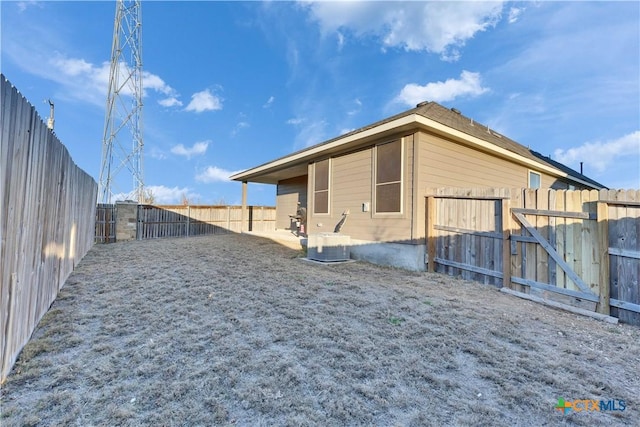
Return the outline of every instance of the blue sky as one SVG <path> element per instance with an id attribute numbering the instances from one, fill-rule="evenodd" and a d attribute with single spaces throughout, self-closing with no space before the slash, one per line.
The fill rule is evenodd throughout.
<path id="1" fill-rule="evenodd" d="M 144 179 L 159 203 L 180 203 L 184 197 L 192 203 L 240 203 L 241 184 L 229 181 L 227 176 L 409 109 L 425 99 L 460 109 L 462 113 L 535 150 L 577 169 L 583 160 L 585 174 L 611 188 L 640 188 L 640 2 L 284 2 L 146 1 L 142 3 L 144 82 Z M 80 167 L 99 180 L 106 95 L 116 2 L 1 1 L 1 71 L 36 108 L 44 120 L 50 115 L 46 98 L 55 101 L 55 132 Z M 275 186 L 249 184 L 249 204 L 274 205 Z"/>

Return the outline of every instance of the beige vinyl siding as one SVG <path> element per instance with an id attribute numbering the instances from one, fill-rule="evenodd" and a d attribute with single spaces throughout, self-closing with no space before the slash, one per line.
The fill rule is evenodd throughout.
<path id="1" fill-rule="evenodd" d="M 511 162 L 441 138 L 430 134 L 420 133 L 420 163 L 421 175 L 420 182 L 425 184 L 429 187 L 527 187 L 529 168 Z"/>
<path id="2" fill-rule="evenodd" d="M 434 135 L 421 132 L 419 136 L 420 140 L 420 167 L 421 171 L 420 182 L 427 182 L 429 187 L 528 187 L 529 170 L 533 170 L 541 174 L 542 182 L 542 188 L 565 188 L 567 184 L 558 178 L 536 170 L 457 143 L 446 140 Z"/>
<path id="3" fill-rule="evenodd" d="M 413 187 L 411 183 L 413 151 L 412 138 L 409 142 L 405 141 L 404 154 L 403 196 L 404 214 L 385 217 L 378 217 L 373 214 L 373 169 L 374 165 L 373 152 L 373 146 L 358 151 L 332 158 L 330 177 L 331 198 L 330 205 L 331 209 L 330 216 L 309 214 L 308 233 L 333 232 L 336 225 L 342 217 L 342 213 L 348 209 L 350 212 L 341 232 L 355 239 L 375 241 L 388 241 L 407 242 L 411 237 L 411 209 L 413 200 L 411 191 Z M 364 213 L 362 207 L 363 203 L 369 203 L 369 211 Z M 394 140 L 387 138 L 376 143 L 380 143 Z"/>
<path id="4" fill-rule="evenodd" d="M 423 132 L 419 132 L 416 137 L 419 141 L 419 169 L 416 197 L 423 202 L 417 202 L 416 219 L 416 238 L 424 239 L 424 198 L 428 188 L 451 187 L 471 188 L 478 187 L 498 187 L 502 188 L 527 187 L 530 168 L 460 144 L 447 140 L 435 135 Z M 535 171 L 541 174 L 542 188 L 566 188 L 566 183 L 541 171 Z"/>
<path id="5" fill-rule="evenodd" d="M 291 221 L 289 215 L 294 215 L 297 211 L 297 203 L 300 202 L 302 206 L 306 207 L 307 203 L 307 176 L 305 175 L 278 182 L 276 200 L 276 229 L 290 229 L 291 225 Z"/>

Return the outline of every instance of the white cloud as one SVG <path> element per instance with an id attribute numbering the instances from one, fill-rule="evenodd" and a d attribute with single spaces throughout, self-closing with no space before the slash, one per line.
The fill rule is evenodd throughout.
<path id="1" fill-rule="evenodd" d="M 508 22 L 511 24 L 517 22 L 517 21 L 522 13 L 526 10 L 526 8 L 522 8 L 512 7 L 509 11 L 508 18 Z"/>
<path id="2" fill-rule="evenodd" d="M 169 108 L 170 107 L 177 106 L 179 107 L 183 105 L 181 101 L 174 97 L 171 97 L 157 101 L 162 106 Z"/>
<path id="3" fill-rule="evenodd" d="M 301 128 L 295 138 L 294 144 L 296 148 L 308 147 L 320 143 L 326 139 L 327 139 L 327 133 L 326 131 L 327 123 L 324 119 L 312 122 L 308 122 L 303 126 Z"/>
<path id="4" fill-rule="evenodd" d="M 171 152 L 174 154 L 184 156 L 189 159 L 195 155 L 201 155 L 205 153 L 208 147 L 210 141 L 204 141 L 200 142 L 196 142 L 191 148 L 186 148 L 183 144 L 179 144 L 171 148 Z"/>
<path id="5" fill-rule="evenodd" d="M 161 185 L 156 186 L 146 186 L 145 189 L 152 192 L 155 199 L 154 204 L 181 204 L 183 199 L 186 198 L 191 201 L 200 199 L 202 197 L 197 193 L 192 192 L 188 187 L 180 188 L 176 186 L 172 188 Z"/>
<path id="6" fill-rule="evenodd" d="M 95 65 L 81 58 L 70 58 L 56 52 L 48 61 L 53 73 L 47 77 L 63 85 L 66 89 L 65 93 L 77 99 L 103 106 L 106 98 L 110 75 L 111 63 L 106 61 L 99 65 Z M 148 71 L 143 71 L 142 75 L 143 91 L 143 96 L 148 96 L 149 90 L 169 96 L 166 100 L 159 101 L 160 105 L 167 106 L 183 105 L 177 98 L 178 94 L 172 87 L 168 85 L 158 76 Z M 120 95 L 131 96 L 134 90 L 131 84 L 127 84 L 121 87 Z M 119 62 L 119 76 L 126 76 L 130 74 L 127 64 Z M 117 82 L 115 86 L 121 86 Z"/>
<path id="7" fill-rule="evenodd" d="M 266 103 L 263 106 L 263 108 L 270 108 L 274 102 L 275 101 L 275 97 L 274 96 L 270 96 Z"/>
<path id="8" fill-rule="evenodd" d="M 195 179 L 199 182 L 207 183 L 220 182 L 226 182 L 230 181 L 229 177 L 242 171 L 230 171 L 214 166 L 208 166 L 204 171 L 196 175 Z"/>
<path id="9" fill-rule="evenodd" d="M 250 127 L 250 125 L 248 122 L 244 121 L 241 121 L 237 123 L 235 127 L 231 132 L 231 136 L 233 136 L 235 137 L 239 132 L 242 129 Z"/>
<path id="10" fill-rule="evenodd" d="M 343 48 L 345 44 L 345 36 L 339 31 L 337 31 L 338 46 L 338 50 L 341 51 Z"/>
<path id="11" fill-rule="evenodd" d="M 158 205 L 167 204 L 181 204 L 183 199 L 186 198 L 191 201 L 193 201 L 201 199 L 201 195 L 193 192 L 187 187 L 181 188 L 176 186 L 172 188 L 161 185 L 145 185 L 145 191 L 150 192 L 154 198 L 154 204 Z M 135 200 L 136 198 L 133 193 L 118 193 L 113 195 L 113 201 Z"/>
<path id="12" fill-rule="evenodd" d="M 354 115 L 360 112 L 362 108 L 362 102 L 358 99 L 357 98 L 354 100 L 354 104 L 357 106 L 354 109 L 347 112 L 347 115 Z"/>
<path id="13" fill-rule="evenodd" d="M 176 92 L 169 86 L 158 76 L 146 71 L 143 71 L 143 89 L 152 89 L 163 94 L 168 95 L 172 95 Z"/>
<path id="14" fill-rule="evenodd" d="M 318 21 L 322 32 L 326 34 L 338 32 L 340 37 L 345 35 L 345 30 L 350 31 L 358 37 L 372 35 L 380 38 L 384 47 L 398 47 L 410 51 L 427 51 L 439 54 L 446 60 L 456 60 L 459 56 L 458 49 L 476 34 L 496 25 L 502 16 L 503 2 L 353 2 L 315 2 L 301 3 L 310 11 L 312 18 Z M 344 40 L 339 39 L 339 44 L 343 44 Z"/>
<path id="15" fill-rule="evenodd" d="M 161 150 L 154 146 L 149 150 L 147 150 L 145 146 L 145 154 L 147 154 L 152 158 L 159 160 L 163 160 L 167 158 L 167 155 Z"/>
<path id="16" fill-rule="evenodd" d="M 19 12 L 24 12 L 28 7 L 35 6 L 42 8 L 42 4 L 38 1 L 32 0 L 26 0 L 24 1 L 18 1 L 16 4 L 18 8 Z"/>
<path id="17" fill-rule="evenodd" d="M 326 133 L 327 122 L 321 119 L 315 121 L 305 118 L 298 117 L 296 118 L 292 118 L 286 121 L 286 123 L 296 127 L 297 131 L 294 141 L 294 149 L 305 148 L 319 143 L 327 138 L 327 131 Z"/>
<path id="18" fill-rule="evenodd" d="M 460 76 L 460 79 L 448 79 L 445 81 L 427 83 L 423 86 L 413 83 L 405 85 L 396 98 L 396 101 L 408 105 L 413 106 L 420 102 L 425 101 L 446 102 L 462 96 L 478 96 L 490 90 L 482 86 L 481 81 L 480 74 L 467 71 L 463 71 Z"/>
<path id="19" fill-rule="evenodd" d="M 93 65 L 87 62 L 83 59 L 71 58 L 66 58 L 58 56 L 58 57 L 52 60 L 53 64 L 58 67 L 60 71 L 64 72 L 67 76 L 76 76 L 89 74 L 93 73 Z"/>
<path id="20" fill-rule="evenodd" d="M 622 160 L 627 156 L 636 159 L 640 158 L 640 131 L 636 131 L 620 138 L 613 140 L 603 142 L 599 141 L 593 142 L 587 142 L 578 147 L 570 148 L 566 150 L 557 148 L 554 152 L 554 158 L 558 161 L 574 168 L 578 167 L 581 160 L 589 169 L 593 168 L 596 172 L 600 173 L 613 167 L 618 160 Z"/>
<path id="21" fill-rule="evenodd" d="M 206 111 L 221 110 L 222 108 L 222 99 L 212 93 L 208 88 L 203 91 L 192 94 L 191 101 L 186 108 L 186 111 L 193 111 L 197 113 Z"/>

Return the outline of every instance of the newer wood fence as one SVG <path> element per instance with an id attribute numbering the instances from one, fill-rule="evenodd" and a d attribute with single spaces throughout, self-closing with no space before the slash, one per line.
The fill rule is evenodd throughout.
<path id="1" fill-rule="evenodd" d="M 473 280 L 477 280 L 592 311 L 615 316 L 626 322 L 640 325 L 640 191 L 593 190 L 583 191 L 512 189 L 435 189 L 427 199 L 427 241 L 428 269 Z"/>
<path id="2" fill-rule="evenodd" d="M 231 232 L 251 231 L 266 232 L 275 230 L 276 220 L 276 214 L 275 207 L 257 206 L 247 206 L 244 220 L 241 206 L 205 206 L 159 205 L 99 204 L 96 211 L 95 243 L 108 243 L 115 242 L 119 233 L 119 240 L 148 239 L 171 237 L 185 237 L 212 234 L 221 234 Z M 130 229 L 130 222 L 134 222 L 134 228 Z"/>
<path id="3" fill-rule="evenodd" d="M 137 233 L 136 237 L 138 240 L 170 237 L 183 237 L 212 234 L 222 234 L 232 232 L 240 232 L 244 229 L 250 231 L 275 231 L 276 216 L 274 207 L 253 206 L 247 206 L 247 217 L 243 222 L 241 206 L 194 206 L 172 205 L 139 205 L 137 217 Z"/>
<path id="4" fill-rule="evenodd" d="M 2 243 L 0 255 L 0 382 L 4 381 L 22 347 L 26 344 L 39 320 L 46 312 L 75 265 L 93 245 L 95 205 L 97 186 L 94 180 L 74 164 L 67 150 L 41 120 L 33 106 L 2 75 L 1 79 L 0 126 L 1 137 L 0 160 L 0 196 L 1 204 L 0 239 Z"/>

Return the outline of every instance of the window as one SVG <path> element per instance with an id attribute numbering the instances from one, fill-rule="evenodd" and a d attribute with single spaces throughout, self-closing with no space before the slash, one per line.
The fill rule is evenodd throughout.
<path id="1" fill-rule="evenodd" d="M 529 185 L 528 187 L 533 189 L 537 189 L 541 187 L 541 175 L 538 173 L 533 171 L 529 171 Z"/>
<path id="2" fill-rule="evenodd" d="M 390 142 L 376 146 L 375 190 L 375 213 L 402 213 L 402 144 L 401 140 Z"/>
<path id="3" fill-rule="evenodd" d="M 314 163 L 314 214 L 328 214 L 329 212 L 329 159 Z"/>

